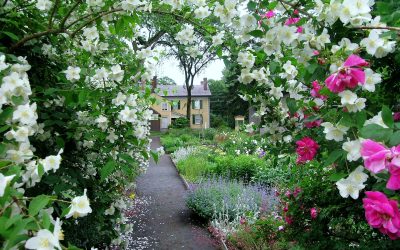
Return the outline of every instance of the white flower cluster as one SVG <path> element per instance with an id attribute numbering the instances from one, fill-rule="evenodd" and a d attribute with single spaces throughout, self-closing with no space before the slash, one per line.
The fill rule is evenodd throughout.
<path id="1" fill-rule="evenodd" d="M 5 72 L 0 89 L 0 111 L 3 105 L 5 105 L 12 109 L 12 116 L 8 119 L 7 123 L 12 125 L 12 129 L 4 133 L 7 140 L 6 147 L 7 149 L 5 158 L 17 164 L 25 164 L 26 168 L 22 170 L 22 182 L 18 186 L 25 185 L 30 188 L 40 181 L 38 166 L 42 164 L 44 172 L 51 170 L 55 171 L 60 167 L 62 148 L 56 156 L 49 156 L 42 160 L 32 160 L 35 149 L 30 143 L 29 137 L 43 133 L 43 125 L 36 124 L 38 116 L 36 110 L 36 103 L 30 104 L 29 97 L 32 93 L 27 73 L 26 73 L 31 67 L 25 59 L 21 57 L 18 58 L 19 62 L 13 65 L 6 63 L 4 55 L 0 55 L 0 70 Z"/>
<path id="2" fill-rule="evenodd" d="M 227 24 L 227 25 L 232 23 L 232 19 L 236 17 L 238 15 L 237 6 L 239 1 L 237 0 L 225 0 L 223 5 L 222 5 L 218 2 L 216 2 L 214 10 L 214 15 L 219 18 L 221 23 Z"/>
<path id="3" fill-rule="evenodd" d="M 342 179 L 336 182 L 337 187 L 339 190 L 340 194 L 343 198 L 347 198 L 350 196 L 354 199 L 358 199 L 360 191 L 365 188 L 365 186 L 364 182 L 368 180 L 368 175 L 363 172 L 364 168 L 363 166 L 359 166 L 346 178 L 342 178 Z"/>
<path id="4" fill-rule="evenodd" d="M 131 123 L 134 128 L 134 135 L 139 139 L 144 139 L 148 135 L 149 131 L 148 121 L 151 117 L 152 111 L 141 106 L 137 102 L 137 95 L 129 94 L 131 95 L 127 96 L 123 93 L 119 92 L 116 98 L 112 100 L 112 103 L 117 106 L 124 106 L 124 109 L 120 111 L 118 117 L 121 122 L 126 123 Z"/>
<path id="5" fill-rule="evenodd" d="M 190 24 L 185 24 L 183 29 L 181 31 L 177 33 L 176 38 L 181 44 L 186 45 L 193 43 L 195 38 L 194 34 L 194 30 L 193 26 L 189 25 Z"/>
<path id="6" fill-rule="evenodd" d="M 323 131 L 326 135 L 326 139 L 329 140 L 333 140 L 339 142 L 339 141 L 343 141 L 345 135 L 349 129 L 349 128 L 344 126 L 340 124 L 336 125 L 336 126 L 329 122 L 325 122 L 320 125 L 324 127 L 324 131 Z"/>

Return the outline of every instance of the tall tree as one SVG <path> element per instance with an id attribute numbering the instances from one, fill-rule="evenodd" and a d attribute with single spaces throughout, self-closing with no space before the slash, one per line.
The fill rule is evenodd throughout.
<path id="1" fill-rule="evenodd" d="M 212 44 L 202 39 L 201 41 L 199 37 L 195 38 L 199 41 L 194 44 L 196 45 L 186 46 L 177 41 L 174 36 L 167 36 L 167 39 L 163 40 L 159 40 L 156 44 L 167 46 L 169 51 L 168 55 L 175 58 L 179 61 L 180 65 L 185 77 L 185 85 L 187 92 L 187 117 L 190 121 L 191 114 L 192 92 L 195 77 L 204 70 L 208 63 L 214 60 L 216 56 L 210 49 L 212 46 Z"/>

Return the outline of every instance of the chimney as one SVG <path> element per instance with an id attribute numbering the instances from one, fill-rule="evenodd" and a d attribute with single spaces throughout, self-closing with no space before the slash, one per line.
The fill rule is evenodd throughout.
<path id="1" fill-rule="evenodd" d="M 207 78 L 204 78 L 202 83 L 204 88 L 204 90 L 208 90 L 208 83 Z"/>
<path id="2" fill-rule="evenodd" d="M 154 92 L 157 87 L 157 76 L 154 76 L 152 80 L 152 92 Z"/>

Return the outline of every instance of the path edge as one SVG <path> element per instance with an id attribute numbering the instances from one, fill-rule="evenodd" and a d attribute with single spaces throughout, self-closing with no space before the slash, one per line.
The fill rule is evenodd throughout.
<path id="1" fill-rule="evenodd" d="M 177 167 L 175 162 L 169 154 L 168 156 L 170 157 L 171 161 L 177 172 L 180 178 L 184 184 L 185 187 L 188 191 L 190 188 L 190 187 L 188 183 L 185 178 L 181 175 Z M 224 241 L 220 238 L 218 239 L 221 244 L 222 245 L 224 250 L 229 250 L 226 245 Z M 215 236 L 214 238 L 216 238 Z"/>
<path id="2" fill-rule="evenodd" d="M 177 167 L 175 162 L 170 155 L 168 155 L 170 159 L 178 174 L 184 185 L 187 191 L 188 190 L 190 189 L 190 187 L 188 183 L 185 178 L 181 175 Z"/>

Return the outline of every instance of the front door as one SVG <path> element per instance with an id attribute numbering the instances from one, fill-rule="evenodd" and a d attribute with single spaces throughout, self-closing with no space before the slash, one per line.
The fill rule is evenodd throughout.
<path id="1" fill-rule="evenodd" d="M 167 129 L 169 124 L 169 118 L 167 117 L 162 117 L 161 120 L 161 129 Z"/>

